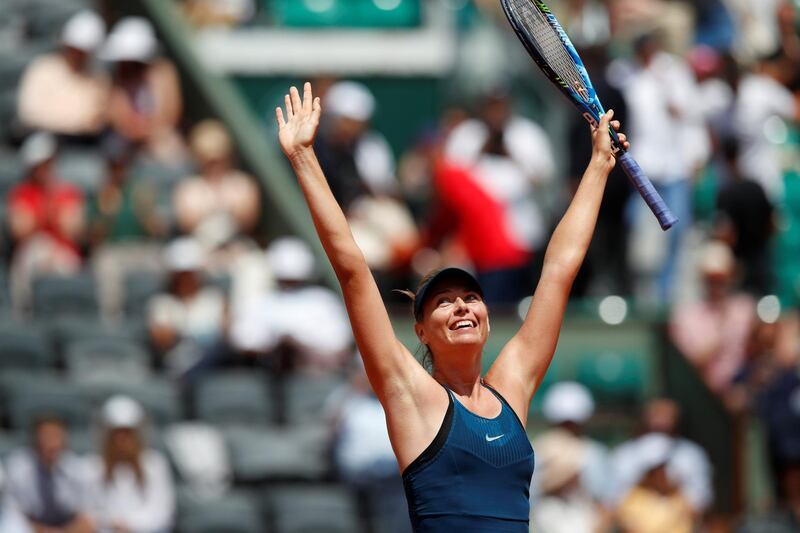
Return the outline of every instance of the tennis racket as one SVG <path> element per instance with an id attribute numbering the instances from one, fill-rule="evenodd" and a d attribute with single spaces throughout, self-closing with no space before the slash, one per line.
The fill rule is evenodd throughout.
<path id="1" fill-rule="evenodd" d="M 513 29 L 535 62 L 545 74 L 569 99 L 578 108 L 589 123 L 596 127 L 599 123 L 601 115 L 605 113 L 581 59 L 569 38 L 547 6 L 539 0 L 501 0 L 502 7 Z M 667 230 L 675 224 L 677 220 L 636 161 L 626 152 L 615 131 L 610 128 L 614 152 L 623 169 L 658 220 L 663 230 Z"/>

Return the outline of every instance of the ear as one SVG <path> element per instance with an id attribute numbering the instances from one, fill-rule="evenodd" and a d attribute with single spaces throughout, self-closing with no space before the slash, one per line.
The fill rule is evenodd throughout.
<path id="1" fill-rule="evenodd" d="M 427 345 L 425 331 L 424 332 L 424 328 L 421 323 L 416 323 L 414 327 L 416 335 L 422 344 Z"/>
<path id="2" fill-rule="evenodd" d="M 490 333 L 491 331 L 491 326 L 490 321 L 488 315 L 486 319 L 487 325 L 487 333 Z"/>

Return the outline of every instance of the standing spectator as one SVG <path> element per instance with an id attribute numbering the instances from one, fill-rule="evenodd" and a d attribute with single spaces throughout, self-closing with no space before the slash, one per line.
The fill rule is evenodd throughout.
<path id="1" fill-rule="evenodd" d="M 111 31 L 102 54 L 103 58 L 114 63 L 114 69 L 109 110 L 109 120 L 114 132 L 133 145 L 144 147 L 150 155 L 166 163 L 182 163 L 186 155 L 183 141 L 176 128 L 181 118 L 183 104 L 178 74 L 173 64 L 166 59 L 157 56 L 158 43 L 153 27 L 146 19 L 139 17 L 128 17 L 120 20 Z"/>
<path id="2" fill-rule="evenodd" d="M 234 347 L 238 350 L 259 355 L 269 355 L 281 359 L 279 366 L 288 366 L 316 372 L 327 372 L 341 367 L 351 351 L 353 341 L 345 310 L 338 296 L 332 291 L 315 283 L 316 269 L 313 253 L 303 241 L 292 237 L 276 239 L 267 250 L 267 261 L 277 284 L 277 288 L 252 301 L 240 315 L 235 317 L 231 329 L 231 337 Z"/>
<path id="3" fill-rule="evenodd" d="M 168 244 L 164 252 L 164 263 L 170 273 L 166 292 L 152 296 L 148 306 L 148 325 L 150 340 L 160 360 L 172 374 L 179 374 L 187 370 L 198 361 L 206 350 L 217 342 L 224 330 L 226 318 L 226 297 L 220 289 L 206 284 L 203 278 L 204 251 L 194 239 L 183 237 Z"/>
<path id="4" fill-rule="evenodd" d="M 722 145 L 722 152 L 728 168 L 728 181 L 722 186 L 717 199 L 719 218 L 717 232 L 719 238 L 729 243 L 737 259 L 743 268 L 742 288 L 756 296 L 766 294 L 772 289 L 770 239 L 775 227 L 773 219 L 773 208 L 762 186 L 758 183 L 741 174 L 741 169 L 738 163 L 739 147 L 735 139 L 729 139 Z"/>
<path id="5" fill-rule="evenodd" d="M 566 435 L 578 443 L 581 450 L 580 459 L 577 463 L 578 473 L 577 483 L 583 493 L 596 502 L 605 504 L 610 497 L 608 480 L 609 476 L 608 453 L 606 447 L 584 435 L 584 429 L 594 412 L 594 401 L 588 389 L 580 383 L 564 381 L 551 386 L 545 394 L 541 412 L 551 427 L 536 440 L 537 444 L 541 440 L 547 442 L 552 438 L 556 442 L 564 440 L 563 435 Z M 534 494 L 540 489 L 540 480 L 536 472 L 533 481 Z"/>
<path id="6" fill-rule="evenodd" d="M 20 84 L 18 95 L 18 117 L 24 126 L 70 137 L 97 137 L 106 125 L 109 94 L 109 83 L 106 77 L 92 69 L 92 55 L 102 43 L 105 36 L 105 24 L 95 12 L 86 10 L 76 14 L 65 24 L 61 37 L 61 51 L 38 58 L 27 67 Z"/>
<path id="7" fill-rule="evenodd" d="M 743 175 L 760 183 L 774 202 L 783 198 L 783 160 L 780 149 L 769 137 L 769 124 L 777 118 L 788 121 L 797 121 L 800 117 L 800 107 L 797 96 L 792 94 L 788 87 L 798 73 L 790 59 L 779 51 L 771 55 L 761 58 L 752 72 L 743 76 L 738 85 L 735 107 L 735 128 L 741 150 L 739 161 L 740 170 Z"/>
<path id="8" fill-rule="evenodd" d="M 580 479 L 588 451 L 585 442 L 564 430 L 553 430 L 536 440 L 537 466 L 537 474 L 539 482 L 540 497 L 532 507 L 531 518 L 531 531 L 535 533 L 602 533 L 605 529 L 607 518 L 598 502 L 587 492 Z"/>
<path id="9" fill-rule="evenodd" d="M 82 262 L 80 247 L 85 227 L 84 204 L 81 192 L 75 187 L 60 180 L 53 169 L 58 145 L 52 134 L 36 133 L 27 138 L 21 149 L 21 157 L 26 168 L 26 178 L 11 190 L 8 200 L 8 220 L 14 249 L 11 269 L 12 299 L 18 312 L 26 310 L 29 304 L 32 279 L 39 273 L 71 274 L 78 271 Z"/>
<path id="10" fill-rule="evenodd" d="M 439 202 L 438 214 L 433 217 L 428 244 L 434 245 L 447 234 L 454 233 L 476 271 L 488 304 L 512 305 L 531 292 L 533 259 L 541 251 L 547 230 L 545 218 L 535 200 L 535 187 L 551 182 L 554 175 L 554 163 L 548 138 L 538 124 L 512 113 L 510 96 L 504 88 L 498 88 L 486 95 L 480 118 L 465 121 L 455 128 L 446 144 L 444 156 L 435 173 L 435 188 Z"/>
<path id="11" fill-rule="evenodd" d="M 358 492 L 369 531 L 376 533 L 398 533 L 411 531 L 402 481 L 397 468 L 385 421 L 385 413 L 370 385 L 359 357 L 349 383 L 333 393 L 327 402 L 326 409 L 333 428 L 333 460 L 339 477 Z"/>
<path id="12" fill-rule="evenodd" d="M 632 72 L 626 84 L 626 98 L 630 120 L 631 152 L 679 220 L 677 224 L 663 237 L 651 213 L 639 198 L 635 198 L 636 218 L 631 246 L 635 267 L 639 272 L 643 283 L 639 291 L 644 297 L 661 304 L 670 302 L 685 235 L 691 224 L 691 181 L 698 169 L 704 165 L 709 154 L 710 145 L 707 131 L 702 125 L 697 86 L 691 71 L 683 59 L 663 51 L 659 34 L 649 33 L 637 39 L 635 45 L 636 54 Z"/>
<path id="13" fill-rule="evenodd" d="M 673 311 L 670 326 L 671 340 L 688 361 L 697 368 L 707 386 L 716 394 L 724 394 L 746 361 L 748 343 L 755 324 L 755 305 L 752 296 L 732 291 L 735 264 L 733 255 L 728 246 L 720 242 L 711 242 L 703 249 L 700 266 L 705 293 L 701 301 L 677 306 Z"/>
<path id="14" fill-rule="evenodd" d="M 88 514 L 87 467 L 83 460 L 68 449 L 67 431 L 62 421 L 56 418 L 43 418 L 35 422 L 32 435 L 33 441 L 30 446 L 14 452 L 7 460 L 8 475 L 7 492 L 13 504 L 26 518 L 32 530 L 38 533 L 90 533 L 94 531 L 94 525 Z"/>
<path id="15" fill-rule="evenodd" d="M 674 443 L 670 437 L 660 434 L 651 434 L 641 438 L 637 446 L 635 460 L 638 464 L 638 475 L 634 485 L 625 495 L 616 511 L 617 521 L 622 533 L 690 533 L 695 530 L 696 519 L 689 501 L 669 469 L 669 463 Z"/>
<path id="16" fill-rule="evenodd" d="M 683 498 L 695 516 L 699 516 L 708 509 L 713 500 L 713 491 L 711 485 L 712 473 L 709 459 L 705 451 L 697 444 L 678 435 L 678 427 L 680 415 L 678 406 L 673 400 L 658 398 L 649 402 L 644 409 L 642 435 L 627 441 L 614 450 L 611 461 L 613 477 L 606 484 L 610 486 L 614 501 L 620 502 L 655 463 L 645 461 L 649 454 L 665 442 L 669 444 L 668 456 L 664 461 L 670 479 L 679 488 Z"/>
<path id="17" fill-rule="evenodd" d="M 144 432 L 145 414 L 141 406 L 131 398 L 124 396 L 112 396 L 103 406 L 101 415 L 103 428 L 102 455 L 91 459 L 90 488 L 92 492 L 93 517 L 97 525 L 97 533 L 167 533 L 172 530 L 175 508 L 174 484 L 167 460 L 160 452 L 147 447 Z"/>
<path id="18" fill-rule="evenodd" d="M 190 136 L 190 147 L 200 169 L 200 175 L 190 177 L 182 181 L 175 190 L 173 197 L 173 206 L 180 229 L 187 234 L 197 231 L 199 227 L 217 217 L 225 217 L 231 219 L 237 233 L 248 234 L 254 230 L 260 216 L 260 192 L 253 177 L 234 167 L 232 140 L 222 124 L 214 120 L 206 120 L 194 127 Z"/>

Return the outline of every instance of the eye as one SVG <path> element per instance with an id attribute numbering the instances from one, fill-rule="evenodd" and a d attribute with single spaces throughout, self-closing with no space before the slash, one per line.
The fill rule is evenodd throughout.
<path id="1" fill-rule="evenodd" d="M 480 301 L 480 299 L 477 294 L 471 293 L 466 296 L 464 300 L 466 301 L 464 302 L 476 302 Z"/>
<path id="2" fill-rule="evenodd" d="M 452 299 L 448 296 L 443 296 L 439 298 L 438 298 L 436 302 L 437 307 L 440 307 L 444 305 L 448 305 L 448 304 L 452 303 Z"/>

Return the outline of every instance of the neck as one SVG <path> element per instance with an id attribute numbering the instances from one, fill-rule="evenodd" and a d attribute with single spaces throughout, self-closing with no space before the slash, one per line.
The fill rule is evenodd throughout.
<path id="1" fill-rule="evenodd" d="M 471 396 L 474 391 L 480 388 L 481 372 L 481 350 L 467 356 L 461 349 L 458 354 L 454 354 L 450 357 L 446 354 L 434 354 L 434 360 L 435 368 L 433 378 L 445 385 L 457 394 L 464 396 Z"/>

